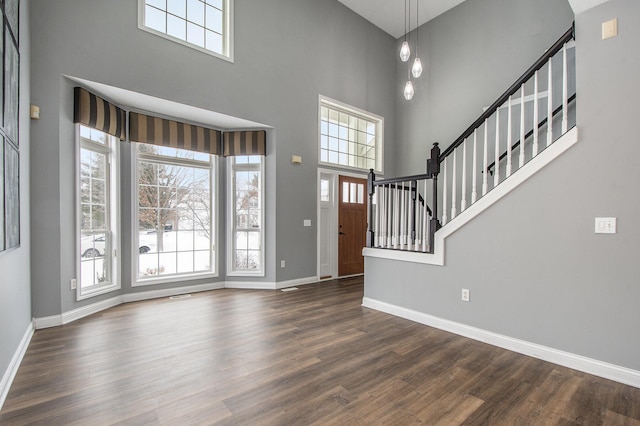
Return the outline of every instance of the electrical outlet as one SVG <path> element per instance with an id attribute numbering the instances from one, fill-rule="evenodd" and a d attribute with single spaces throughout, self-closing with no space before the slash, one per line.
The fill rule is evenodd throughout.
<path id="1" fill-rule="evenodd" d="M 470 300 L 470 290 L 468 289 L 462 289 L 461 294 L 461 300 L 464 301 L 469 302 Z"/>
<path id="2" fill-rule="evenodd" d="M 281 260 L 281 268 L 285 268 L 286 264 L 285 260 Z"/>
<path id="3" fill-rule="evenodd" d="M 72 290 L 75 290 L 77 287 L 77 279 L 74 278 L 70 280 L 70 285 Z"/>

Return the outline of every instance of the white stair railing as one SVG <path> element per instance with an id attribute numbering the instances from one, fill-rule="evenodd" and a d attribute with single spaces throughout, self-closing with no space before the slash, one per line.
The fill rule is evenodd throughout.
<path id="1" fill-rule="evenodd" d="M 441 155 L 443 189 L 441 225 L 445 225 L 514 173 L 542 151 L 539 142 L 541 135 L 546 137 L 546 147 L 569 130 L 575 122 L 575 111 L 569 108 L 575 98 L 575 62 L 573 34 L 572 28 L 541 58 L 470 127 L 448 148 Z M 478 168 L 478 134 L 482 135 L 483 150 L 482 166 Z M 478 180 L 482 180 L 482 195 L 478 197 L 476 186 Z M 493 163 L 487 165 L 488 153 L 492 149 L 494 153 Z M 541 110 L 541 101 L 546 98 L 546 112 Z M 468 184 L 472 188 L 470 198 L 467 190 Z"/>

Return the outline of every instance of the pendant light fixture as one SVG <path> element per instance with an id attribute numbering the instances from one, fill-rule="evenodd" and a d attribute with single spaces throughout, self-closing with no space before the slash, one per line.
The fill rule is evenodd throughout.
<path id="1" fill-rule="evenodd" d="M 408 80 L 406 84 L 404 89 L 404 93 L 403 93 L 406 100 L 411 100 L 413 97 L 415 92 L 414 89 L 413 84 L 411 80 Z"/>
<path id="2" fill-rule="evenodd" d="M 405 0 L 405 17 L 404 15 L 405 23 L 405 31 L 404 40 L 401 47 L 400 52 L 400 58 L 402 62 L 406 62 L 409 60 L 410 54 L 410 48 L 409 43 L 407 40 L 407 1 L 411 1 L 409 0 Z"/>
<path id="3" fill-rule="evenodd" d="M 423 70 L 420 58 L 419 59 L 418 49 L 419 33 L 418 35 L 419 19 L 419 0 L 416 0 L 416 37 L 415 50 L 416 56 L 411 71 L 414 78 L 419 78 L 421 75 Z"/>

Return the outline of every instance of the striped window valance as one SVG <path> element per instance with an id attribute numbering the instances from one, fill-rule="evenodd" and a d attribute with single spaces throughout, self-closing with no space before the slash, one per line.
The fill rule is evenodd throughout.
<path id="1" fill-rule="evenodd" d="M 240 131 L 224 132 L 224 145 L 223 156 L 229 156 L 254 155 L 266 155 L 266 130 L 256 130 L 254 131 Z"/>
<path id="2" fill-rule="evenodd" d="M 83 124 L 87 126 L 104 132 L 122 139 L 126 139 L 126 112 L 120 108 L 114 105 L 100 97 L 80 87 L 74 87 L 74 122 Z"/>
<path id="3" fill-rule="evenodd" d="M 147 115 L 139 113 L 129 112 L 129 131 L 130 141 L 164 146 L 206 153 L 210 154 L 219 155 L 221 148 L 221 132 L 217 130 Z"/>

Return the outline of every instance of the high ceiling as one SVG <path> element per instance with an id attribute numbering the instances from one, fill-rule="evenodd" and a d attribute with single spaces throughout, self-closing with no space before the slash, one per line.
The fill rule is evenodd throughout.
<path id="1" fill-rule="evenodd" d="M 337 0 L 397 39 L 405 34 L 405 0 Z M 465 0 L 406 0 L 408 6 L 410 3 L 411 23 L 410 30 L 416 29 L 416 7 L 418 1 L 419 3 L 419 15 L 418 20 L 419 26 L 463 2 Z"/>
<path id="2" fill-rule="evenodd" d="M 405 34 L 405 4 L 410 4 L 411 18 L 411 30 L 416 29 L 416 5 L 419 1 L 419 16 L 417 20 L 419 26 L 463 2 L 465 0 L 337 0 L 375 25 L 391 35 L 395 38 L 399 38 Z M 568 0 L 575 14 L 581 13 L 591 8 L 608 1 L 609 0 Z"/>

